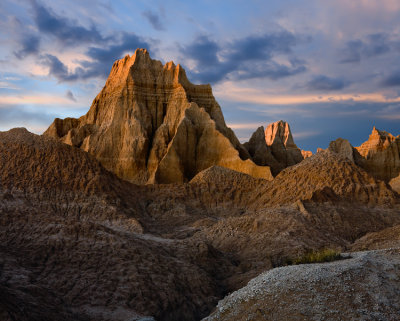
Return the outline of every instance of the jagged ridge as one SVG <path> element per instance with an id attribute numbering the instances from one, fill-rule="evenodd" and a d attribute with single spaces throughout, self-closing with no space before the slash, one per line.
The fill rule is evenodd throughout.
<path id="1" fill-rule="evenodd" d="M 230 168 L 270 180 L 271 175 L 268 167 L 259 167 L 252 162 L 248 153 L 225 123 L 220 106 L 215 100 L 210 85 L 194 85 L 189 82 L 182 67 L 171 62 L 163 66 L 160 61 L 152 60 L 145 49 L 138 49 L 133 56 L 128 56 L 114 63 L 104 88 L 94 100 L 88 113 L 78 119 L 56 119 L 44 134 L 57 138 L 66 143 L 80 148 L 95 156 L 105 167 L 123 178 L 136 183 L 176 183 L 188 181 L 197 173 L 213 165 L 218 165 Z"/>

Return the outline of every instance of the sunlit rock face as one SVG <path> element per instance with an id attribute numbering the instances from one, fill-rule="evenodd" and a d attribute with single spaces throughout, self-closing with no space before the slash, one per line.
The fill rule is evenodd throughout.
<path id="1" fill-rule="evenodd" d="M 336 140 L 331 142 L 328 148 L 329 151 L 337 153 L 347 158 L 365 170 L 374 177 L 386 182 L 395 181 L 394 179 L 400 175 L 400 136 L 396 137 L 389 133 L 388 132 L 379 130 L 374 127 L 370 136 L 369 139 L 358 147 L 354 147 L 345 139 L 339 138 Z"/>
<path id="2" fill-rule="evenodd" d="M 398 176 L 400 172 L 400 136 L 396 137 L 389 133 L 388 132 L 379 130 L 374 127 L 368 140 L 358 147 L 355 148 L 365 160 L 361 166 L 376 178 L 388 181 Z"/>
<path id="3" fill-rule="evenodd" d="M 135 53 L 115 62 L 104 87 L 94 100 L 88 113 L 78 119 L 56 119 L 44 134 L 59 139 L 63 142 L 80 148 L 95 156 L 104 166 L 122 178 L 135 183 L 179 183 L 188 181 L 199 172 L 213 165 L 222 166 L 260 178 L 271 179 L 270 168 L 254 165 L 247 151 L 240 143 L 231 129 L 226 126 L 221 109 L 212 94 L 210 85 L 194 85 L 190 83 L 183 68 L 170 62 L 163 65 L 160 61 L 152 60 L 146 49 L 137 49 Z"/>
<path id="4" fill-rule="evenodd" d="M 244 144 L 252 157 L 253 161 L 258 165 L 267 166 L 271 166 L 271 172 L 276 175 L 285 168 L 296 164 L 302 161 L 303 159 L 312 155 L 312 153 L 300 150 L 294 142 L 289 124 L 282 120 L 268 125 L 266 130 L 261 126 L 255 131 L 250 139 L 250 141 Z"/>

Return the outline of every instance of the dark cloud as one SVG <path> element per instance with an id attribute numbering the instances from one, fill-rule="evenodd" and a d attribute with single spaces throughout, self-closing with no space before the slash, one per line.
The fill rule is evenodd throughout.
<path id="1" fill-rule="evenodd" d="M 207 36 L 201 35 L 196 38 L 190 45 L 182 47 L 181 50 L 184 56 L 190 59 L 195 60 L 198 65 L 209 65 L 214 66 L 219 64 L 219 60 L 217 56 L 218 53 L 221 49 L 218 44 Z"/>
<path id="2" fill-rule="evenodd" d="M 349 63 L 360 62 L 364 58 L 368 58 L 373 57 L 387 53 L 391 51 L 395 45 L 395 43 L 391 42 L 388 35 L 381 33 L 367 35 L 364 40 L 358 39 L 347 42 L 345 46 L 339 53 L 341 63 Z"/>
<path id="3" fill-rule="evenodd" d="M 165 27 L 161 20 L 160 16 L 156 13 L 150 10 L 147 10 L 142 13 L 143 15 L 153 27 L 156 30 L 161 31 L 165 30 Z"/>
<path id="4" fill-rule="evenodd" d="M 67 98 L 72 101 L 77 102 L 77 101 L 72 92 L 73 91 L 68 90 L 65 95 L 66 97 Z"/>
<path id="5" fill-rule="evenodd" d="M 294 75 L 306 71 L 305 62 L 300 60 L 292 59 L 285 65 L 277 63 L 273 58 L 277 55 L 282 54 L 291 55 L 292 49 L 299 41 L 291 32 L 283 31 L 283 32 L 267 34 L 258 36 L 253 35 L 230 42 L 219 44 L 208 36 L 204 35 L 199 36 L 190 44 L 181 48 L 181 52 L 186 59 L 196 62 L 196 68 L 190 72 L 194 79 L 203 82 L 215 83 L 228 78 L 239 80 L 255 78 L 264 78 L 277 79 Z"/>
<path id="6" fill-rule="evenodd" d="M 340 90 L 346 87 L 349 83 L 343 79 L 337 78 L 331 78 L 324 75 L 318 75 L 308 82 L 306 87 L 311 90 L 324 91 L 331 91 Z"/>
<path id="7" fill-rule="evenodd" d="M 40 32 L 51 35 L 61 42 L 70 45 L 75 45 L 91 43 L 99 43 L 106 40 L 93 24 L 89 29 L 83 26 L 80 26 L 78 22 L 64 17 L 59 16 L 52 11 L 34 0 L 30 0 L 33 8 L 34 20 Z"/>
<path id="8" fill-rule="evenodd" d="M 34 35 L 28 35 L 23 37 L 20 43 L 20 49 L 14 52 L 14 54 L 18 59 L 22 59 L 32 54 L 36 54 L 39 52 L 40 38 Z"/>
<path id="9" fill-rule="evenodd" d="M 105 77 L 107 76 L 113 63 L 116 59 L 121 57 L 125 53 L 134 51 L 137 48 L 145 48 L 150 49 L 152 44 L 133 33 L 126 33 L 126 32 L 119 35 L 119 41 L 116 43 L 108 46 L 102 47 L 90 47 L 86 53 L 93 61 L 84 61 L 80 63 L 84 69 L 84 71 L 79 78 L 87 78 L 100 76 Z"/>
<path id="10" fill-rule="evenodd" d="M 92 59 L 91 60 L 77 61 L 81 65 L 72 71 L 68 70 L 67 66 L 62 62 L 56 56 L 48 54 L 41 55 L 40 60 L 41 64 L 47 66 L 49 69 L 49 75 L 54 77 L 63 82 L 68 82 L 96 77 L 107 77 L 112 65 L 115 60 L 119 58 L 125 53 L 133 50 L 137 48 L 149 48 L 150 44 L 133 33 L 121 33 L 118 43 L 109 45 L 101 48 L 99 47 L 90 47 L 85 54 Z"/>
<path id="11" fill-rule="evenodd" d="M 277 33 L 267 34 L 259 36 L 250 36 L 234 41 L 229 47 L 230 53 L 229 55 L 232 60 L 240 61 L 245 60 L 264 60 L 272 58 L 273 55 L 277 53 L 290 53 L 292 47 L 296 45 L 297 41 L 296 37 L 292 33 L 285 31 Z"/>
<path id="12" fill-rule="evenodd" d="M 46 53 L 39 52 L 39 36 L 26 38 L 20 44 L 21 49 L 15 52 L 16 56 L 21 59 L 31 53 L 37 54 L 39 62 L 43 65 L 49 67 L 49 75 L 54 77 L 63 82 L 69 82 L 96 77 L 105 77 L 107 76 L 114 61 L 119 58 L 125 53 L 134 51 L 137 48 L 145 48 L 150 49 L 150 43 L 135 34 L 131 32 L 120 32 L 108 37 L 104 37 L 95 26 L 88 28 L 81 25 L 76 21 L 56 14 L 51 9 L 44 6 L 35 0 L 31 0 L 34 20 L 40 33 L 40 37 L 47 36 L 55 38 L 66 46 L 87 46 L 86 54 L 89 59 L 85 60 L 75 61 L 79 66 L 73 70 L 68 70 L 68 68 L 57 56 Z"/>
<path id="13" fill-rule="evenodd" d="M 400 86 L 400 70 L 397 70 L 385 78 L 384 79 L 381 84 L 385 87 L 391 87 Z"/>
<path id="14" fill-rule="evenodd" d="M 53 76 L 59 80 L 62 81 L 67 81 L 76 80 L 77 78 L 74 74 L 70 74 L 66 65 L 62 62 L 55 56 L 50 54 L 45 54 L 40 57 L 40 63 L 45 66 L 49 67 L 49 75 Z"/>

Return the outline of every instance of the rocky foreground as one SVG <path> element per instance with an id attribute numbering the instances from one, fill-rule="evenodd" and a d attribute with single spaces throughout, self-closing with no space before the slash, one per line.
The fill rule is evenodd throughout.
<path id="1" fill-rule="evenodd" d="M 278 268 L 264 273 L 253 279 L 243 288 L 231 294 L 218 303 L 217 310 L 203 321 L 232 320 L 343 320 L 398 320 L 400 308 L 400 249 L 389 249 L 385 250 L 362 252 L 355 252 L 344 255 L 342 260 L 330 263 L 291 266 Z"/>
<path id="2" fill-rule="evenodd" d="M 219 320 L 277 320 L 281 319 L 392 320 L 399 314 L 399 250 L 370 251 L 399 247 L 400 201 L 397 186 L 399 171 L 398 138 L 376 129 L 362 148 L 355 148 L 343 139 L 332 142 L 328 149 L 314 155 L 300 150 L 295 144 L 288 124 L 282 121 L 258 129 L 248 143 L 242 145 L 226 124 L 209 86 L 195 86 L 188 81 L 182 68 L 171 63 L 164 65 L 151 59 L 145 50 L 137 50 L 134 56 L 128 56 L 114 64 L 109 79 L 87 114 L 78 119 L 56 119 L 42 137 L 19 128 L 0 133 L 0 320 L 116 320 Z M 310 251 L 326 248 L 347 252 L 351 258 L 328 264 L 282 267 L 287 263 Z"/>

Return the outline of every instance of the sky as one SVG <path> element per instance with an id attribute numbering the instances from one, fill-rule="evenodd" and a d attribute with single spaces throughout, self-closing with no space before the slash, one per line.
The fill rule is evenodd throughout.
<path id="1" fill-rule="evenodd" d="M 40 135 L 56 117 L 79 117 L 87 112 L 93 99 L 102 88 L 114 61 L 141 48 L 147 48 L 152 58 L 167 62 L 172 60 L 183 65 L 192 83 L 211 83 L 214 94 L 223 111 L 227 123 L 242 142 L 246 142 L 257 128 L 282 119 L 290 124 L 295 141 L 300 148 L 315 151 L 317 147 L 326 148 L 330 141 L 339 137 L 346 138 L 356 147 L 367 139 L 373 127 L 400 135 L 400 1 L 396 0 L 245 0 L 212 0 L 194 1 L 172 0 L 157 1 L 103 0 L 0 0 L 0 132 L 15 127 L 24 127 Z"/>

